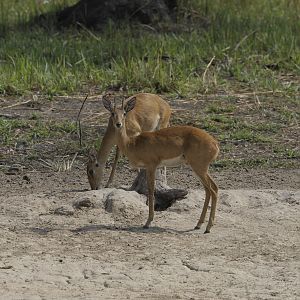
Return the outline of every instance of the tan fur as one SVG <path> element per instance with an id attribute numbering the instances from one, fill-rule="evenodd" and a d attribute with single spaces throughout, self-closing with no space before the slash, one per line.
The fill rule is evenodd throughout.
<path id="1" fill-rule="evenodd" d="M 181 161 L 190 165 L 203 184 L 205 189 L 206 194 L 204 206 L 199 220 L 195 228 L 199 229 L 201 225 L 204 221 L 210 199 L 212 199 L 211 211 L 208 224 L 205 232 L 208 233 L 213 225 L 215 216 L 217 200 L 218 187 L 208 173 L 210 163 L 215 160 L 219 152 L 219 147 L 217 141 L 205 131 L 191 126 L 179 126 L 166 128 L 153 132 L 143 132 L 137 136 L 129 136 L 127 133 L 127 123 L 123 121 L 127 118 L 123 113 L 128 111 L 134 107 L 134 98 L 127 102 L 122 108 L 110 107 L 105 103 L 112 114 L 112 121 L 116 128 L 117 144 L 120 149 L 128 158 L 131 164 L 137 167 L 145 168 L 147 174 L 148 192 L 149 214 L 148 219 L 144 227 L 148 229 L 154 217 L 154 195 L 155 173 L 157 167 L 163 164 L 167 160 L 174 159 L 178 161 L 179 156 Z"/>
<path id="2" fill-rule="evenodd" d="M 136 104 L 133 110 L 128 113 L 126 117 L 126 122 L 127 132 L 129 136 L 134 136 L 143 131 L 152 131 L 160 128 L 164 128 L 168 126 L 171 113 L 171 109 L 167 102 L 157 95 L 146 93 L 141 93 L 128 98 L 125 103 L 133 97 L 136 99 Z M 107 128 L 98 151 L 91 151 L 87 165 L 87 174 L 91 189 L 96 189 L 101 188 L 104 168 L 110 152 L 113 146 L 117 144 L 115 132 L 115 128 L 111 117 L 110 117 Z M 111 184 L 113 179 L 120 152 L 117 146 L 116 154 L 110 176 L 106 186 L 107 187 Z"/>

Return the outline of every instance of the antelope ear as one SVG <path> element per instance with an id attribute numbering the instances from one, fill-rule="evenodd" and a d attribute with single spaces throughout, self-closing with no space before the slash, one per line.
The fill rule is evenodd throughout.
<path id="1" fill-rule="evenodd" d="M 97 151 L 93 148 L 91 149 L 90 150 L 88 156 L 89 161 L 93 162 L 97 160 Z"/>
<path id="2" fill-rule="evenodd" d="M 131 98 L 130 101 L 129 99 L 125 105 L 124 109 L 126 113 L 127 113 L 132 110 L 135 106 L 136 102 L 136 97 Z"/>
<path id="3" fill-rule="evenodd" d="M 104 95 L 102 98 L 102 102 L 105 108 L 110 112 L 114 111 L 113 110 L 112 106 L 112 102 L 109 100 L 108 95 Z"/>

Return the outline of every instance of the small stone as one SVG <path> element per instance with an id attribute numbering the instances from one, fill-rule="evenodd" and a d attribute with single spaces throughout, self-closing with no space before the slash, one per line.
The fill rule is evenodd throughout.
<path id="1" fill-rule="evenodd" d="M 89 207 L 94 207 L 93 201 L 92 203 L 91 200 L 87 198 L 85 199 L 81 199 L 74 202 L 73 205 L 76 209 L 81 209 L 82 207 L 91 208 Z"/>
<path id="2" fill-rule="evenodd" d="M 19 167 L 13 166 L 9 168 L 5 173 L 7 175 L 15 175 L 19 173 L 20 173 L 21 169 Z"/>
<path id="3" fill-rule="evenodd" d="M 0 269 L 11 269 L 14 267 L 10 265 L 6 265 L 4 266 L 0 266 Z"/>
<path id="4" fill-rule="evenodd" d="M 23 181 L 24 180 L 28 183 L 31 181 L 28 175 L 24 175 L 23 177 Z"/>
<path id="5" fill-rule="evenodd" d="M 59 215 L 63 215 L 67 216 L 74 215 L 74 209 L 70 206 L 62 206 L 60 207 L 59 207 L 55 209 L 54 208 L 53 214 Z"/>

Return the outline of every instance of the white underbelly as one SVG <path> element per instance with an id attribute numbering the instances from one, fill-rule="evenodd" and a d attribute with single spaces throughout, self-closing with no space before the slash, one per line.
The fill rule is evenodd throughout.
<path id="1" fill-rule="evenodd" d="M 180 156 L 169 159 L 163 160 L 161 162 L 159 165 L 159 166 L 176 167 L 181 165 L 185 163 L 185 159 L 183 155 L 180 155 Z"/>
<path id="2" fill-rule="evenodd" d="M 186 163 L 185 158 L 183 155 L 180 155 L 180 156 L 169 159 L 163 160 L 161 162 L 158 166 L 159 167 L 165 166 L 168 167 L 176 167 Z M 142 168 L 142 169 L 146 167 L 142 161 L 135 161 L 134 163 L 131 161 L 129 162 L 132 168 Z"/>
<path id="3" fill-rule="evenodd" d="M 130 164 L 131 168 L 136 169 L 141 169 L 145 168 L 145 164 L 144 166 L 143 162 L 138 162 L 134 161 L 136 162 L 129 161 L 129 166 Z"/>

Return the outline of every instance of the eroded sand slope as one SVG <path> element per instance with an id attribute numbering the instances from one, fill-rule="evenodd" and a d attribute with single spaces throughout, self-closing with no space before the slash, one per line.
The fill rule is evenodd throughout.
<path id="1" fill-rule="evenodd" d="M 195 225 L 202 209 L 204 192 L 196 190 L 190 191 L 189 196 L 164 212 L 157 212 L 151 229 L 144 231 L 141 227 L 148 215 L 144 197 L 132 192 L 113 189 L 107 189 L 100 191 L 78 192 L 66 192 L 13 196 L 1 195 L 0 200 L 0 283 L 0 299 L 204 299 L 300 299 L 299 248 L 300 191 L 270 190 L 221 190 L 216 222 L 210 234 L 203 234 L 205 227 L 197 231 L 191 230 Z M 82 202 L 88 207 L 77 208 L 73 205 Z"/>

